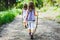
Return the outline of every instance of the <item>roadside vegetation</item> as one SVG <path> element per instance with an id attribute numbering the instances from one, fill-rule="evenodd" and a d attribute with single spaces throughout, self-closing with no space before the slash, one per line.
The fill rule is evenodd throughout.
<path id="1" fill-rule="evenodd" d="M 8 23 L 14 20 L 17 15 L 22 13 L 23 4 L 26 3 L 28 4 L 30 1 L 33 1 L 36 7 L 36 9 L 42 13 L 47 14 L 45 15 L 46 17 L 45 18 L 52 20 L 57 20 L 55 21 L 60 22 L 60 0 L 11 0 L 7 1 L 9 0 L 3 1 L 5 0 L 0 0 L 0 25 Z"/>

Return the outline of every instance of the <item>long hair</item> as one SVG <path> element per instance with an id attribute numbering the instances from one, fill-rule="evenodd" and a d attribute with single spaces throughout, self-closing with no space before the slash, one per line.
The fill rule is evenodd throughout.
<path id="1" fill-rule="evenodd" d="M 27 4 L 25 3 L 23 7 L 26 11 L 27 8 Z"/>
<path id="2" fill-rule="evenodd" d="M 30 2 L 29 5 L 28 9 L 30 10 L 31 9 L 35 9 L 34 3 L 32 2 Z"/>

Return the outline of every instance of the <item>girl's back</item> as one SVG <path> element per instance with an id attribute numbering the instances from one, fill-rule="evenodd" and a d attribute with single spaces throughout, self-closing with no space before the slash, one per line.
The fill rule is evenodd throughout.
<path id="1" fill-rule="evenodd" d="M 27 10 L 27 4 L 25 3 L 23 7 L 22 14 L 23 14 L 23 18 L 25 21 Z"/>
<path id="2" fill-rule="evenodd" d="M 28 11 L 28 21 L 35 21 L 34 9 L 30 11 Z"/>
<path id="3" fill-rule="evenodd" d="M 23 20 L 26 16 L 27 10 L 23 9 Z"/>

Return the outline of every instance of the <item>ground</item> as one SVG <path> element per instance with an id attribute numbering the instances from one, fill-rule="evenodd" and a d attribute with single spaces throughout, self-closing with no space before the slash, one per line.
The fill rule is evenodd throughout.
<path id="1" fill-rule="evenodd" d="M 28 30 L 23 27 L 22 23 L 22 19 L 21 15 L 18 15 L 13 22 L 5 24 L 0 28 L 0 40 L 31 40 L 28 34 Z M 32 40 L 60 40 L 60 24 L 57 23 L 57 22 L 45 19 L 39 17 L 38 20 L 38 26 L 36 31 L 34 35 L 34 39 Z"/>

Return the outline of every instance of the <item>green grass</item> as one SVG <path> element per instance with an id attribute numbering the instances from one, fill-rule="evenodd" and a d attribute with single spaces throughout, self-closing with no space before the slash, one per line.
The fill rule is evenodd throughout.
<path id="1" fill-rule="evenodd" d="M 0 13 L 0 25 L 12 22 L 17 15 L 20 14 L 21 14 L 21 10 L 19 9 L 10 9 L 12 10 L 2 11 Z"/>

